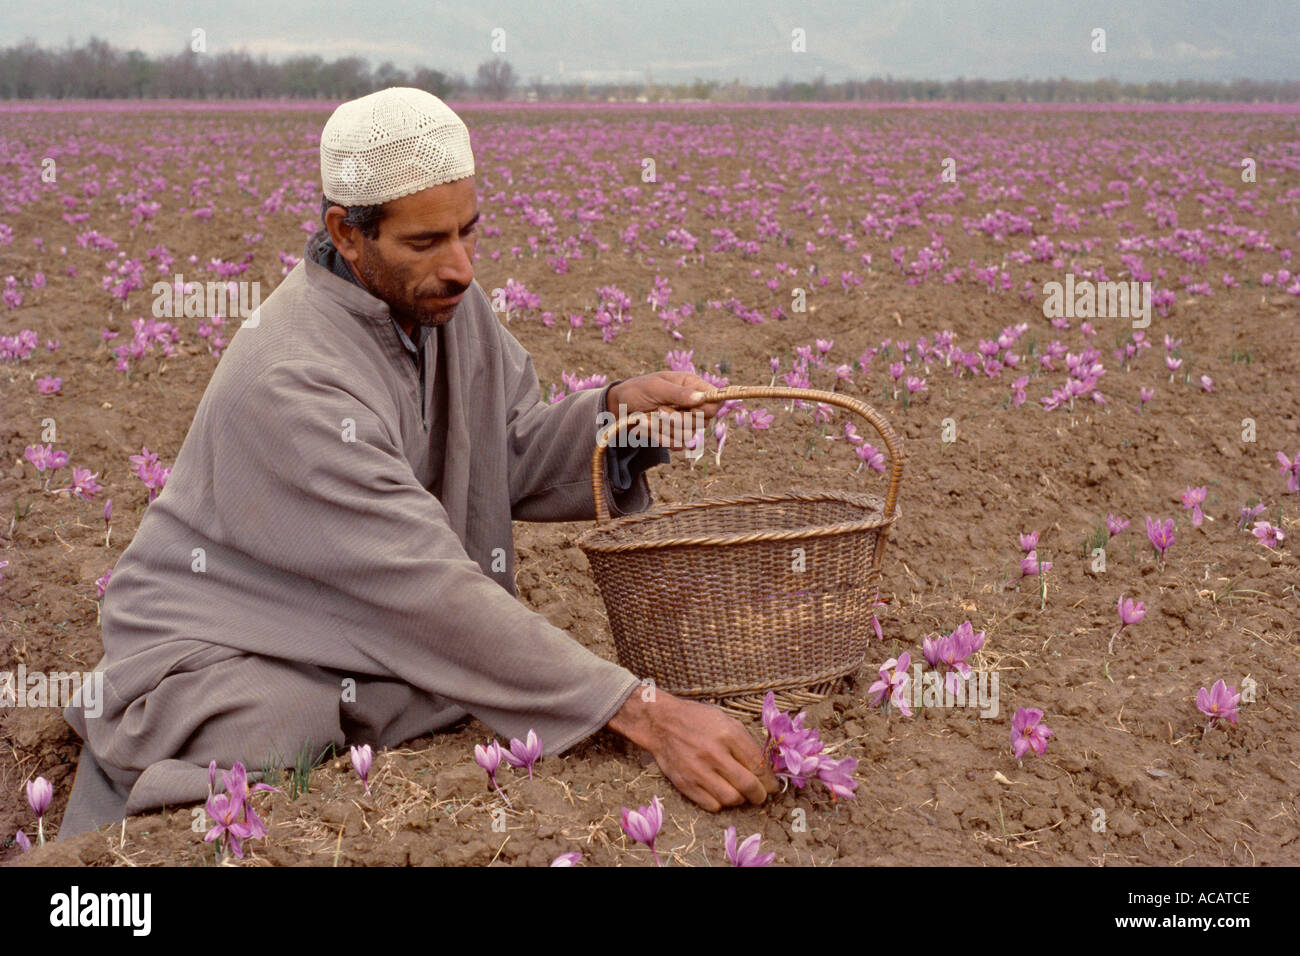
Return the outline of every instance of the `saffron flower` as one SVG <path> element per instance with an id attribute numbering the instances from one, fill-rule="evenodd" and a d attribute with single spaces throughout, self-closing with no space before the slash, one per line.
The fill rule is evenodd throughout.
<path id="1" fill-rule="evenodd" d="M 53 791 L 52 785 L 45 777 L 39 776 L 26 784 L 26 793 L 29 805 L 37 818 L 41 819 L 52 801 Z"/>
<path id="2" fill-rule="evenodd" d="M 574 867 L 582 857 L 582 853 L 578 851 L 571 851 L 559 855 L 548 865 L 551 867 Z"/>
<path id="3" fill-rule="evenodd" d="M 214 761 L 209 764 L 209 784 L 210 794 L 205 808 L 214 821 L 214 825 L 205 836 L 205 842 L 212 842 L 223 837 L 225 850 L 233 852 L 238 859 L 243 857 L 241 840 L 265 837 L 267 830 L 251 803 L 251 794 L 258 791 L 282 792 L 264 782 L 248 787 L 246 767 L 237 760 L 230 771 L 222 771 L 225 793 L 214 793 L 216 768 Z"/>
<path id="4" fill-rule="evenodd" d="M 1166 519 L 1163 523 L 1156 520 L 1150 516 L 1146 516 L 1146 524 L 1148 537 L 1158 555 L 1163 558 L 1167 550 L 1175 543 L 1174 524 L 1173 519 Z"/>
<path id="5" fill-rule="evenodd" d="M 61 468 L 67 464 L 68 456 L 66 451 L 57 451 L 52 448 L 52 444 L 27 446 L 23 456 L 33 464 L 39 475 L 48 471 L 52 472 Z M 46 475 L 45 484 L 48 489 L 48 481 L 52 475 Z"/>
<path id="6" fill-rule="evenodd" d="M 367 795 L 370 791 L 368 777 L 373 761 L 373 752 L 369 743 L 359 747 L 354 745 L 350 749 L 351 762 L 354 769 L 362 781 Z"/>
<path id="7" fill-rule="evenodd" d="M 238 819 L 242 814 L 243 804 L 237 801 L 228 793 L 213 794 L 206 803 L 206 811 L 213 820 L 214 825 L 205 836 L 204 842 L 212 842 L 224 837 L 226 848 L 241 860 L 243 856 L 241 841 L 252 836 L 253 829 L 248 822 Z"/>
<path id="8" fill-rule="evenodd" d="M 882 474 L 886 469 L 884 458 L 882 453 L 868 442 L 864 441 L 855 447 L 855 453 L 860 460 L 858 471 L 865 465 Z"/>
<path id="9" fill-rule="evenodd" d="M 30 851 L 31 847 L 31 841 L 21 829 L 15 833 L 15 841 L 24 853 Z"/>
<path id="10" fill-rule="evenodd" d="M 1042 755 L 1045 751 L 1047 739 L 1054 734 L 1046 725 L 1041 723 L 1044 714 L 1041 710 L 1021 707 L 1016 712 L 1012 720 L 1011 739 L 1014 757 L 1021 759 L 1031 748 L 1035 754 Z"/>
<path id="11" fill-rule="evenodd" d="M 1207 486 L 1202 486 L 1195 488 L 1188 487 L 1181 495 L 1184 507 L 1191 509 L 1193 514 L 1192 521 L 1194 527 L 1200 527 L 1203 521 L 1203 513 L 1200 507 L 1207 495 Z"/>
<path id="12" fill-rule="evenodd" d="M 146 446 L 142 446 L 142 452 L 138 455 L 131 455 L 129 459 L 134 468 L 136 474 L 149 490 L 149 501 L 152 502 L 163 489 L 173 468 L 161 466 L 156 453 L 150 453 Z"/>
<path id="13" fill-rule="evenodd" d="M 524 742 L 514 738 L 510 742 L 508 751 L 502 749 L 502 754 L 507 763 L 516 768 L 527 768 L 530 781 L 533 777 L 533 765 L 540 757 L 542 753 L 542 745 L 533 729 L 530 729 Z"/>
<path id="14" fill-rule="evenodd" d="M 1136 602 L 1131 599 L 1125 599 L 1122 595 L 1118 601 L 1117 610 L 1120 621 L 1120 626 L 1112 637 L 1108 646 L 1108 653 L 1112 652 L 1114 641 L 1125 627 L 1140 622 L 1145 615 L 1145 607 L 1143 602 Z"/>
<path id="15" fill-rule="evenodd" d="M 1022 550 L 1026 552 L 1032 552 L 1036 549 L 1039 537 L 1038 532 L 1034 531 L 1026 534 L 1021 534 L 1019 538 Z"/>
<path id="16" fill-rule="evenodd" d="M 1202 389 L 1206 392 L 1212 392 L 1214 388 L 1214 384 L 1212 378 L 1207 375 L 1202 375 L 1200 378 L 1200 382 Z"/>
<path id="17" fill-rule="evenodd" d="M 475 745 L 474 756 L 476 762 L 488 775 L 491 782 L 495 785 L 495 774 L 503 757 L 503 751 L 499 743 L 494 740 L 486 746 L 480 745 Z"/>
<path id="18" fill-rule="evenodd" d="M 1256 518 L 1266 510 L 1266 506 L 1262 502 L 1252 506 L 1245 506 L 1240 509 L 1240 517 L 1238 525 L 1239 529 L 1244 530 Z"/>
<path id="19" fill-rule="evenodd" d="M 853 791 L 858 784 L 850 777 L 857 764 L 854 758 L 837 761 L 822 753 L 824 746 L 816 730 L 802 727 L 807 712 L 801 712 L 793 718 L 776 706 L 773 692 L 769 692 L 763 702 L 762 721 L 768 735 L 763 751 L 763 760 L 770 760 L 776 774 L 798 788 L 804 787 L 814 775 L 828 786 L 834 802 L 839 795 L 853 799 Z"/>
<path id="20" fill-rule="evenodd" d="M 962 680 L 968 679 L 972 671 L 965 659 L 985 644 L 985 632 L 974 633 L 971 623 L 967 620 L 949 635 L 933 639 L 926 637 L 923 641 L 923 652 L 928 664 L 944 673 L 944 686 L 954 694 L 958 692 Z"/>
<path id="21" fill-rule="evenodd" d="M 1106 521 L 1108 532 L 1112 537 L 1121 533 L 1129 527 L 1130 520 L 1120 518 L 1109 513 Z"/>
<path id="22" fill-rule="evenodd" d="M 1153 389 L 1140 388 L 1140 410 L 1144 410 L 1144 405 L 1153 398 L 1155 393 Z"/>
<path id="23" fill-rule="evenodd" d="M 486 746 L 480 745 L 475 745 L 474 752 L 475 761 L 483 768 L 488 775 L 491 785 L 509 806 L 510 802 L 499 786 L 495 778 L 496 773 L 505 755 L 505 751 L 495 739 Z"/>
<path id="24" fill-rule="evenodd" d="M 876 613 L 873 609 L 872 620 L 872 627 L 877 639 L 883 640 L 883 631 Z M 887 606 L 887 602 L 880 601 L 877 594 L 873 602 L 873 608 L 883 606 Z"/>
<path id="25" fill-rule="evenodd" d="M 59 494 L 68 493 L 82 500 L 89 501 L 102 489 L 97 480 L 97 473 L 91 473 L 89 469 L 73 466 L 73 484 L 60 490 Z"/>
<path id="26" fill-rule="evenodd" d="M 1049 561 L 1039 561 L 1036 550 L 1032 550 L 1020 561 L 1021 575 L 1022 577 L 1039 575 L 1041 573 L 1045 573 L 1052 568 L 1053 563 Z"/>
<path id="27" fill-rule="evenodd" d="M 641 806 L 634 811 L 624 807 L 621 811 L 621 826 L 625 833 L 635 841 L 646 844 L 650 850 L 657 865 L 663 865 L 655 850 L 654 842 L 662 826 L 663 812 L 662 804 L 656 794 L 649 806 Z"/>
<path id="28" fill-rule="evenodd" d="M 37 818 L 38 824 L 38 845 L 44 845 L 45 841 L 43 831 L 43 817 L 52 800 L 53 792 L 52 784 L 45 778 L 39 776 L 26 784 L 26 794 L 29 805 Z"/>
<path id="29" fill-rule="evenodd" d="M 1029 381 L 1029 376 L 1023 376 L 1012 382 L 1012 407 L 1018 407 L 1024 403 L 1027 399 L 1026 391 Z"/>
<path id="30" fill-rule="evenodd" d="M 1221 719 L 1227 719 L 1235 725 L 1239 710 L 1240 695 L 1235 686 L 1227 686 L 1223 679 L 1219 679 L 1209 690 L 1203 687 L 1198 690 L 1196 707 L 1210 718 L 1206 727 L 1206 732 L 1212 729 L 1216 722 Z"/>
<path id="31" fill-rule="evenodd" d="M 817 771 L 817 778 L 830 789 L 833 804 L 840 797 L 855 799 L 854 791 L 858 785 L 852 774 L 859 762 L 856 758 L 848 757 L 838 761 L 822 754 Z"/>
<path id="32" fill-rule="evenodd" d="M 749 418 L 749 423 L 752 428 L 759 430 L 763 430 L 768 429 L 774 420 L 775 416 L 764 408 L 760 408 L 750 413 Z"/>
<path id="33" fill-rule="evenodd" d="M 747 838 L 737 846 L 737 832 L 735 826 L 730 826 L 725 832 L 724 840 L 725 850 L 728 859 L 734 867 L 761 867 L 770 865 L 776 857 L 775 853 L 760 854 L 761 834 L 755 833 Z"/>
<path id="34" fill-rule="evenodd" d="M 904 716 L 913 716 L 906 701 L 906 690 L 910 682 L 907 672 L 911 662 L 910 653 L 905 652 L 896 659 L 892 658 L 886 661 L 879 669 L 879 679 L 868 688 L 868 694 L 875 695 L 870 706 L 875 706 L 885 700 L 887 705 L 893 703 Z"/>
<path id="35" fill-rule="evenodd" d="M 110 567 L 95 583 L 97 595 L 97 599 L 103 599 L 107 587 L 112 575 L 112 570 Z"/>
<path id="36" fill-rule="evenodd" d="M 37 379 L 38 390 L 41 395 L 49 395 L 58 393 L 61 389 L 62 383 L 62 379 L 57 377 L 45 376 Z"/>
<path id="37" fill-rule="evenodd" d="M 1300 491 L 1300 450 L 1297 450 L 1293 459 L 1289 459 L 1282 451 L 1277 452 L 1277 459 L 1280 464 L 1280 471 L 1287 476 L 1288 484 L 1288 490 L 1293 492 Z"/>
<path id="38" fill-rule="evenodd" d="M 1252 532 L 1263 545 L 1271 550 L 1278 548 L 1285 535 L 1281 529 L 1273 526 L 1268 522 L 1256 521 L 1253 526 Z"/>

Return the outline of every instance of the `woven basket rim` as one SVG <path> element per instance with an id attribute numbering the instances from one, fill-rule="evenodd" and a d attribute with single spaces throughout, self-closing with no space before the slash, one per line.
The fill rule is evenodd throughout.
<path id="1" fill-rule="evenodd" d="M 659 507 L 620 517 L 585 531 L 576 539 L 577 546 L 585 552 L 615 552 L 658 549 L 674 547 L 722 547 L 736 544 L 806 539 L 881 529 L 890 526 L 902 513 L 896 503 L 893 516 L 887 518 L 883 514 L 884 501 L 880 496 L 862 492 L 828 491 L 808 493 L 787 492 L 706 498 L 691 502 Z M 654 522 L 688 510 L 738 504 L 771 503 L 793 500 L 814 501 L 840 501 L 855 504 L 867 504 L 880 510 L 867 519 L 814 525 L 784 530 L 757 530 L 730 532 L 725 534 L 616 542 L 600 542 L 610 532 L 641 524 Z"/>

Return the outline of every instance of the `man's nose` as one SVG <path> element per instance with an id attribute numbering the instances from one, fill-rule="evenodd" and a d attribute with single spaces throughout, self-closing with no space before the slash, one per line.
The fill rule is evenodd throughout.
<path id="1" fill-rule="evenodd" d="M 448 285 L 455 284 L 462 287 L 468 287 L 472 281 L 474 276 L 473 264 L 469 255 L 469 249 L 458 237 L 451 245 L 449 257 L 440 266 L 438 272 L 439 280 Z"/>

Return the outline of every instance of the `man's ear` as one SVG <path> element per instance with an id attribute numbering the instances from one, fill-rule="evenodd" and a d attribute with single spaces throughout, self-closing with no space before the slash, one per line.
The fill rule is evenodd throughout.
<path id="1" fill-rule="evenodd" d="M 359 229 L 344 222 L 346 213 L 343 207 L 334 204 L 327 209 L 325 216 L 325 225 L 335 247 L 341 256 L 350 263 L 354 263 L 360 258 L 361 252 L 360 244 L 363 238 Z"/>

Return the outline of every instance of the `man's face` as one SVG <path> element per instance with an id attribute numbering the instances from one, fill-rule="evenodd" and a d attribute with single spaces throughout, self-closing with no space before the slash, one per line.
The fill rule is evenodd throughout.
<path id="1" fill-rule="evenodd" d="M 359 231 L 342 225 L 336 244 L 370 292 L 387 303 L 395 319 L 413 333 L 416 325 L 437 326 L 449 321 L 473 278 L 473 261 L 479 216 L 473 176 L 389 201 L 376 240 L 366 239 Z"/>

